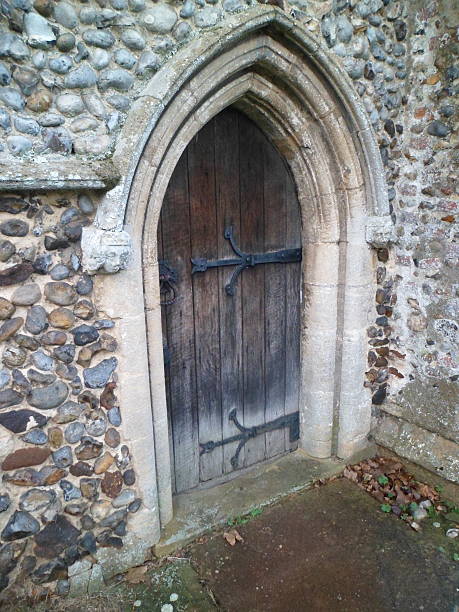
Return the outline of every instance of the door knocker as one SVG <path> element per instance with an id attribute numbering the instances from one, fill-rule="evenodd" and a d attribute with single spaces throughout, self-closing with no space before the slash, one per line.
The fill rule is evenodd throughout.
<path id="1" fill-rule="evenodd" d="M 160 306 L 166 306 L 171 305 L 176 302 L 177 296 L 176 284 L 177 282 L 177 272 L 164 261 L 160 261 L 159 264 L 160 297 Z"/>

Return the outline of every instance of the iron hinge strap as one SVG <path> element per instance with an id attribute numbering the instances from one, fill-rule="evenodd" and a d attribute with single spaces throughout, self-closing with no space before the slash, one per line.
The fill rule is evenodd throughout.
<path id="1" fill-rule="evenodd" d="M 299 411 L 287 415 L 283 415 L 273 420 L 263 424 L 250 427 L 244 427 L 237 419 L 236 409 L 232 409 L 229 414 L 228 417 L 238 429 L 240 433 L 221 440 L 200 443 L 200 455 L 213 451 L 216 448 L 234 442 L 239 442 L 238 446 L 234 455 L 230 461 L 234 470 L 238 467 L 239 455 L 242 449 L 248 440 L 262 434 L 286 427 L 289 427 L 289 438 L 291 443 L 299 439 Z"/>
<path id="2" fill-rule="evenodd" d="M 238 276 L 245 268 L 252 267 L 260 264 L 277 263 L 290 263 L 302 261 L 302 248 L 287 249 L 264 253 L 249 254 L 242 252 L 234 240 L 232 225 L 224 230 L 224 238 L 229 241 L 232 248 L 237 258 L 210 260 L 203 258 L 192 258 L 192 274 L 199 272 L 204 272 L 209 269 L 226 266 L 236 266 L 229 281 L 225 286 L 225 290 L 228 295 L 233 296 L 235 292 L 235 286 Z"/>

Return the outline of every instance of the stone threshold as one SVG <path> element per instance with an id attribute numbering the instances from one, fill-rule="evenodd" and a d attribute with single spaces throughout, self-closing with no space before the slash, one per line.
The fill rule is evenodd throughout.
<path id="1" fill-rule="evenodd" d="M 353 463 L 376 454 L 374 446 L 370 445 L 357 456 L 345 461 L 336 458 L 320 459 L 313 458 L 300 449 L 272 461 L 255 466 L 230 480 L 212 487 L 200 488 L 174 496 L 174 517 L 163 530 L 160 541 L 153 549 L 157 557 L 164 557 L 181 548 L 196 538 L 216 527 L 224 524 L 231 518 L 244 515 L 255 509 L 273 504 L 284 497 L 311 487 L 320 479 L 327 479 L 341 473 L 347 463 Z"/>

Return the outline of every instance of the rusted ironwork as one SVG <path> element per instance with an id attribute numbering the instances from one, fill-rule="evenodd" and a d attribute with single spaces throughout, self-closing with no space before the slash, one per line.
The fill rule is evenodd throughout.
<path id="1" fill-rule="evenodd" d="M 166 306 L 175 303 L 177 296 L 176 284 L 178 279 L 176 271 L 165 261 L 159 261 L 160 300 L 161 306 Z"/>
<path id="2" fill-rule="evenodd" d="M 192 265 L 192 274 L 199 272 L 204 272 L 211 268 L 226 266 L 236 266 L 229 281 L 225 286 L 225 292 L 230 296 L 235 295 L 235 285 L 239 275 L 246 267 L 253 267 L 259 264 L 278 263 L 289 263 L 302 261 L 302 249 L 298 248 L 281 250 L 271 252 L 250 254 L 242 252 L 235 242 L 233 234 L 233 227 L 229 226 L 224 231 L 224 238 L 229 241 L 232 248 L 237 257 L 229 259 L 208 260 L 204 258 L 191 258 Z"/>
<path id="3" fill-rule="evenodd" d="M 244 427 L 237 419 L 236 409 L 232 409 L 227 417 L 232 421 L 239 431 L 239 433 L 224 439 L 215 441 L 209 441 L 204 443 L 200 443 L 200 455 L 213 451 L 216 448 L 234 442 L 239 442 L 238 446 L 234 455 L 230 461 L 234 470 L 239 466 L 239 456 L 242 449 L 248 440 L 262 434 L 287 427 L 289 428 L 289 438 L 291 443 L 299 439 L 299 411 L 290 414 L 281 416 L 269 422 L 263 424 L 250 427 Z"/>

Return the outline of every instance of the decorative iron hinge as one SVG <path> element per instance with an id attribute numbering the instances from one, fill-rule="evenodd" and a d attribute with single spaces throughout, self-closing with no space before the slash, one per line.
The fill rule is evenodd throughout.
<path id="1" fill-rule="evenodd" d="M 264 253 L 248 254 L 241 251 L 234 241 L 233 232 L 233 226 L 228 226 L 224 232 L 224 238 L 229 241 L 234 252 L 238 258 L 213 260 L 210 261 L 204 258 L 191 258 L 192 266 L 192 274 L 199 272 L 204 272 L 211 268 L 226 266 L 237 266 L 233 272 L 230 281 L 226 284 L 225 289 L 227 295 L 232 296 L 235 294 L 235 284 L 240 273 L 247 267 L 253 267 L 259 264 L 276 263 L 288 263 L 301 261 L 302 257 L 302 249 L 300 248 L 282 250 Z"/>
<path id="2" fill-rule="evenodd" d="M 240 424 L 237 418 L 236 409 L 232 409 L 227 417 L 232 421 L 239 431 L 239 433 L 222 440 L 200 443 L 200 455 L 213 451 L 216 448 L 233 442 L 240 441 L 234 455 L 230 461 L 234 470 L 238 467 L 239 455 L 242 449 L 248 440 L 262 434 L 289 426 L 289 438 L 291 443 L 299 439 L 299 411 L 287 415 L 281 416 L 267 423 L 247 428 Z"/>

